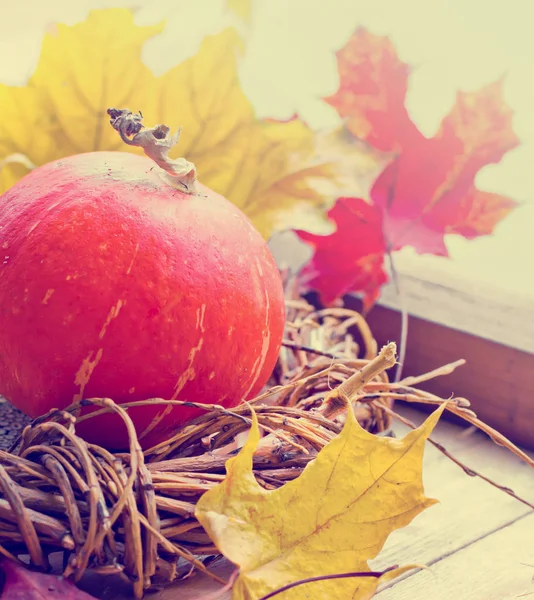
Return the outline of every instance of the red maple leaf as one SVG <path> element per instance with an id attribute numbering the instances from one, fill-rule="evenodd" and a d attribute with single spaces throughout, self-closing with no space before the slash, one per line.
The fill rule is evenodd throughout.
<path id="1" fill-rule="evenodd" d="M 296 231 L 300 238 L 315 247 L 314 260 L 310 261 L 300 273 L 300 284 L 320 290 L 322 302 L 329 304 L 351 290 L 363 290 L 365 308 L 369 308 L 376 299 L 379 288 L 388 280 L 383 268 L 383 261 L 386 248 L 382 230 L 382 210 L 358 198 L 339 198 L 327 215 L 338 225 L 334 235 L 320 236 L 300 230 Z"/>
<path id="2" fill-rule="evenodd" d="M 303 284 L 318 290 L 323 301 L 327 304 L 347 291 L 362 291 L 367 306 L 375 300 L 386 277 L 383 271 L 384 253 L 411 245 L 417 252 L 448 256 L 443 235 L 455 233 L 470 239 L 492 233 L 496 224 L 516 206 L 516 202 L 507 197 L 478 190 L 473 182 L 479 170 L 487 164 L 499 162 L 504 154 L 518 145 L 519 141 L 512 128 L 512 111 L 503 100 L 502 79 L 472 93 L 459 92 L 454 106 L 433 138 L 426 138 L 410 119 L 404 105 L 410 68 L 399 60 L 390 39 L 358 29 L 337 55 L 340 83 L 338 91 L 325 100 L 336 108 L 351 133 L 383 151 L 393 151 L 396 155 L 377 179 L 371 190 L 372 204 L 382 215 L 372 221 L 379 230 L 371 232 L 368 226 L 364 235 L 354 237 L 361 227 L 356 212 L 330 211 L 338 229 L 328 237 L 297 232 L 300 237 L 315 247 L 314 257 L 302 272 Z M 351 206 L 363 206 L 364 200 L 352 200 Z M 380 238 L 383 252 L 377 255 L 377 242 Z M 337 201 L 347 206 L 348 199 L 344 198 Z"/>
<path id="3" fill-rule="evenodd" d="M 339 115 L 343 118 L 348 129 L 355 137 L 365 140 L 378 149 L 386 152 L 398 150 L 400 145 L 407 143 L 417 137 L 423 137 L 408 115 L 404 102 L 408 86 L 409 66 L 398 59 L 393 43 L 386 37 L 377 36 L 363 28 L 359 28 L 336 55 L 340 82 L 337 92 L 324 100 L 336 109 Z"/>
<path id="4" fill-rule="evenodd" d="M 3 586 L 0 590 L 0 598 L 8 600 L 50 600 L 61 597 L 65 600 L 95 600 L 92 596 L 84 592 L 68 581 L 58 577 L 32 571 L 10 560 L 2 559 L 0 563 L 0 570 L 3 574 Z"/>

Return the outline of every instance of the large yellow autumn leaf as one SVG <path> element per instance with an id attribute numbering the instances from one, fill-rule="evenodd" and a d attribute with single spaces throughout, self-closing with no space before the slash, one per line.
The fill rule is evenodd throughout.
<path id="1" fill-rule="evenodd" d="M 159 78 L 140 60 L 144 43 L 163 29 L 162 25 L 143 27 L 134 24 L 132 13 L 125 9 L 92 10 L 86 21 L 72 26 L 58 25 L 45 36 L 37 69 L 23 88 L 0 85 L 0 161 L 15 153 L 23 154 L 36 166 L 70 154 L 100 150 L 140 151 L 124 146 L 109 124 L 106 111 L 109 107 L 141 109 L 150 123 L 165 123 L 174 130 L 181 125 L 182 135 L 176 152 L 195 163 L 200 181 L 228 198 L 246 212 L 266 238 L 276 229 L 299 227 L 320 232 L 325 212 L 340 195 L 360 194 L 363 180 L 374 177 L 384 165 L 387 157 L 351 142 L 341 135 L 327 136 L 315 133 L 298 118 L 283 123 L 257 119 L 250 103 L 240 87 L 236 59 L 242 49 L 242 41 L 234 29 L 229 28 L 204 39 L 196 55 L 178 64 Z M 0 192 L 4 191 L 27 172 L 27 167 L 12 161 L 0 171 Z"/>
<path id="2" fill-rule="evenodd" d="M 307 578 L 347 572 L 370 572 L 368 561 L 379 553 L 391 532 L 408 524 L 417 515 L 436 501 L 425 497 L 422 482 L 422 459 L 425 442 L 445 408 L 443 404 L 419 427 L 401 440 L 375 436 L 362 429 L 350 410 L 343 431 L 319 453 L 298 478 L 275 490 L 265 490 L 257 483 L 252 470 L 252 458 L 261 437 L 254 413 L 252 428 L 246 443 L 237 456 L 228 461 L 225 481 L 203 495 L 197 504 L 196 515 L 222 554 L 239 567 L 239 576 L 233 588 L 233 600 L 256 600 L 287 584 Z M 379 580 L 375 577 L 327 580 L 301 585 L 285 592 L 283 598 L 298 600 L 311 598 L 364 600 L 372 597 Z M 389 579 L 410 567 L 388 571 L 382 579 Z"/>

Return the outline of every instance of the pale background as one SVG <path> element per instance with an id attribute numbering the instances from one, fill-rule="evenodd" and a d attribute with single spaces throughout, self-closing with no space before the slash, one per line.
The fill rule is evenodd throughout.
<path id="1" fill-rule="evenodd" d="M 261 116 L 284 118 L 297 112 L 314 128 L 336 123 L 336 112 L 319 99 L 337 89 L 337 76 L 333 52 L 343 44 L 357 25 L 364 25 L 376 33 L 390 35 L 402 59 L 414 66 L 407 103 L 411 116 L 426 135 L 432 135 L 451 106 L 457 89 L 473 90 L 507 73 L 505 88 L 506 98 L 515 111 L 515 129 L 523 144 L 514 150 L 498 165 L 484 168 L 476 180 L 479 188 L 510 195 L 523 204 L 499 226 L 493 236 L 470 241 L 451 235 L 446 242 L 453 260 L 414 256 L 410 250 L 404 250 L 398 258 L 400 267 L 412 264 L 460 274 L 473 284 L 484 281 L 513 292 L 534 294 L 534 37 L 534 2 L 530 0 L 388 0 L 256 0 L 247 55 L 241 70 L 242 86 Z M 113 6 L 136 7 L 136 21 L 140 24 L 167 21 L 166 32 L 147 43 L 143 59 L 158 74 L 196 51 L 203 35 L 216 32 L 223 26 L 224 0 L 20 0 L 0 0 L 0 82 L 12 85 L 23 84 L 37 63 L 44 29 L 53 21 L 71 24 L 84 19 L 89 9 Z"/>

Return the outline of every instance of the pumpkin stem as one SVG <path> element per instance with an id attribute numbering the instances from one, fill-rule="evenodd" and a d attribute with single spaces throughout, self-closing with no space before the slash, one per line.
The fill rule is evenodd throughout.
<path id="1" fill-rule="evenodd" d="M 120 135 L 122 140 L 128 145 L 141 147 L 147 156 L 153 160 L 165 172 L 161 174 L 169 184 L 189 194 L 195 193 L 196 171 L 194 164 L 183 158 L 173 159 L 168 156 L 169 151 L 176 145 L 179 139 L 181 130 L 179 129 L 174 135 L 170 136 L 170 127 L 161 124 L 151 128 L 145 128 L 142 122 L 142 112 L 134 113 L 128 109 L 120 109 L 110 108 L 106 111 L 111 117 L 110 124 Z"/>

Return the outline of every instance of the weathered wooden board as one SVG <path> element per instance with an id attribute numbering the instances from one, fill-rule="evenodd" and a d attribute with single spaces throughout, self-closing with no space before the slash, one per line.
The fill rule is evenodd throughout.
<path id="1" fill-rule="evenodd" d="M 380 600 L 485 600 L 518 600 L 522 597 L 534 599 L 534 548 L 532 541 L 534 534 L 534 513 L 518 520 L 509 526 L 470 545 L 424 570 L 378 593 L 375 597 Z"/>
<path id="2" fill-rule="evenodd" d="M 534 383 L 532 375 L 534 368 L 534 353 L 525 351 L 473 335 L 467 332 L 410 315 L 409 330 L 403 373 L 407 375 L 419 375 L 461 358 L 467 361 L 465 365 L 446 377 L 440 377 L 424 383 L 419 387 L 442 397 L 448 397 L 452 394 L 467 397 L 480 418 L 517 443 L 534 449 L 534 415 L 532 397 Z M 401 318 L 400 312 L 378 305 L 369 313 L 368 322 L 380 346 L 391 340 L 400 340 Z M 356 300 L 347 299 L 347 307 L 354 308 L 360 306 Z M 521 330 L 523 325 L 520 319 L 512 326 L 517 330 Z M 480 306 L 480 312 L 484 312 L 484 306 Z M 449 310 L 454 311 L 454 303 Z M 473 314 L 472 319 L 478 318 Z"/>

